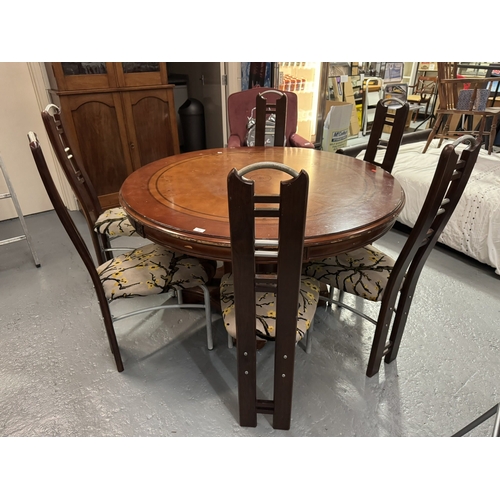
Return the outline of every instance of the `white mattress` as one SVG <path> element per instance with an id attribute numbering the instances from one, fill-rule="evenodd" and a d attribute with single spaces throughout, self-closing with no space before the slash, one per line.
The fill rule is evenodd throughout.
<path id="1" fill-rule="evenodd" d="M 453 214 L 439 239 L 440 242 L 448 246 L 495 268 L 495 273 L 500 274 L 500 154 L 488 155 L 486 150 L 482 149 L 467 186 Z M 397 220 L 410 227 L 413 227 L 428 191 L 442 148 L 437 148 L 438 140 L 434 140 L 425 154 L 421 154 L 425 143 L 401 145 L 392 173 L 402 185 L 406 195 L 406 204 Z M 364 151 L 357 157 L 362 159 Z"/>

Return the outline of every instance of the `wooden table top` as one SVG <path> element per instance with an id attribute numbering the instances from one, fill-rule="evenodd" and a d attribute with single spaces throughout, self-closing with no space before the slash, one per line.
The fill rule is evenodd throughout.
<path id="1" fill-rule="evenodd" d="M 298 171 L 305 169 L 309 175 L 309 196 L 304 246 L 304 260 L 324 257 L 363 246 L 376 240 L 391 228 L 403 207 L 405 198 L 404 191 L 396 179 L 379 167 L 351 157 L 313 149 L 257 147 L 251 148 L 211 149 L 171 156 L 146 165 L 131 174 L 122 185 L 120 192 L 120 202 L 141 235 L 165 246 L 197 257 L 231 261 L 231 253 L 227 198 L 227 176 L 232 168 L 240 169 L 250 164 L 262 161 L 283 163 Z M 279 193 L 279 181 L 291 179 L 284 173 L 268 170 L 257 170 L 246 177 L 255 180 L 255 193 Z M 268 219 L 263 223 L 256 222 L 257 239 L 277 238 L 277 229 L 275 221 Z"/>

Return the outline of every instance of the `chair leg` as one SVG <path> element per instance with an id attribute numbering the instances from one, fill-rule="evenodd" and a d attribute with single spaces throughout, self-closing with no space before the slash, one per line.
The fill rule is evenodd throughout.
<path id="1" fill-rule="evenodd" d="M 118 372 L 122 372 L 124 368 L 117 339 L 109 306 L 102 287 L 99 282 L 98 288 L 94 285 L 103 317 L 110 348 L 114 357 Z"/>
<path id="2" fill-rule="evenodd" d="M 448 134 L 450 125 L 453 115 L 447 115 L 446 120 L 444 124 L 443 131 L 440 135 L 440 140 L 438 146 L 439 149 L 442 145 L 443 141 Z"/>
<path id="3" fill-rule="evenodd" d="M 438 115 L 431 132 L 428 137 L 427 141 L 422 152 L 422 154 L 426 152 L 430 144 L 434 138 L 437 132 L 438 131 L 444 117 L 444 115 L 440 113 L 438 113 Z"/>
<path id="4" fill-rule="evenodd" d="M 476 140 L 482 143 L 483 141 L 484 133 L 486 122 L 487 117 L 486 116 L 482 116 L 480 120 L 479 127 L 479 129 L 477 133 Z M 474 127 L 471 127 L 471 131 L 473 128 Z"/>
<path id="5" fill-rule="evenodd" d="M 396 313 L 391 331 L 389 342 L 389 348 L 385 356 L 384 361 L 388 363 L 392 362 L 397 356 L 410 309 L 415 291 L 416 285 L 418 278 L 418 273 L 407 280 L 401 291 Z"/>
<path id="6" fill-rule="evenodd" d="M 212 322 L 210 293 L 206 285 L 203 284 L 199 286 L 202 288 L 204 295 L 205 314 L 206 318 L 207 342 L 208 350 L 213 350 L 213 345 Z"/>
<path id="7" fill-rule="evenodd" d="M 398 305 L 398 309 L 395 318 L 390 337 L 390 346 L 384 358 L 385 363 L 390 363 L 396 359 L 398 353 L 407 319 L 412 300 L 411 297 L 406 297 L 406 301 L 402 299 Z"/>
<path id="8" fill-rule="evenodd" d="M 493 117 L 489 135 L 488 154 L 491 155 L 493 146 L 494 141 L 495 143 L 496 136 L 497 124 L 499 116 L 499 114 L 497 114 Z"/>
<path id="9" fill-rule="evenodd" d="M 392 301 L 388 300 L 386 302 L 382 301 L 382 302 L 378 318 L 376 323 L 376 327 L 368 364 L 366 375 L 371 377 L 378 373 L 383 357 L 385 353 L 388 333 L 394 309 L 394 304 L 395 300 L 393 299 Z"/>
<path id="10" fill-rule="evenodd" d="M 314 320 L 313 320 L 306 334 L 307 335 L 306 342 L 306 353 L 309 354 L 311 353 L 312 349 L 312 337 Z"/>

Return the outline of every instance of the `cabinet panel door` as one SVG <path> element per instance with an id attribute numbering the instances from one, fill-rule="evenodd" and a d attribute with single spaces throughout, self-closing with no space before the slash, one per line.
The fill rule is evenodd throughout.
<path id="1" fill-rule="evenodd" d="M 126 128 L 124 121 L 123 108 L 119 93 L 107 92 L 81 95 L 61 96 L 62 117 L 69 136 L 70 145 L 80 157 L 96 190 L 103 207 L 116 206 L 118 202 L 118 192 L 125 178 L 133 171 L 131 158 L 128 154 Z"/>
<path id="2" fill-rule="evenodd" d="M 122 92 L 130 142 L 129 146 L 134 168 L 135 169 L 154 161 L 180 152 L 173 94 L 173 87 L 168 88 Z"/>

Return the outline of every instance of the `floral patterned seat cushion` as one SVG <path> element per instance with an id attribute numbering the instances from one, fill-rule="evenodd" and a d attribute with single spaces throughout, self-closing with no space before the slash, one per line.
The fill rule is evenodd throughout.
<path id="1" fill-rule="evenodd" d="M 114 300 L 118 298 L 159 294 L 176 289 L 187 289 L 208 282 L 207 272 L 198 259 L 181 253 L 170 251 L 163 247 L 153 243 L 117 257 L 106 262 L 97 268 L 98 273 L 108 301 Z"/>
<path id="2" fill-rule="evenodd" d="M 94 229 L 96 232 L 110 236 L 132 236 L 137 232 L 130 222 L 125 212 L 122 208 L 112 208 L 103 212 L 99 217 L 94 225 Z"/>
<path id="3" fill-rule="evenodd" d="M 320 283 L 315 279 L 302 275 L 299 296 L 296 341 L 302 339 L 310 326 L 314 316 L 317 306 L 319 297 Z M 275 338 L 276 324 L 276 294 L 268 292 L 256 292 L 256 335 L 261 338 L 271 340 Z M 220 287 L 220 297 L 224 324 L 229 334 L 236 339 L 236 324 L 233 275 L 229 273 L 222 276 Z"/>
<path id="4" fill-rule="evenodd" d="M 320 260 L 310 262 L 303 267 L 303 274 L 313 277 L 340 290 L 357 295 L 371 301 L 381 301 L 389 278 L 396 261 L 371 245 L 362 248 Z"/>

